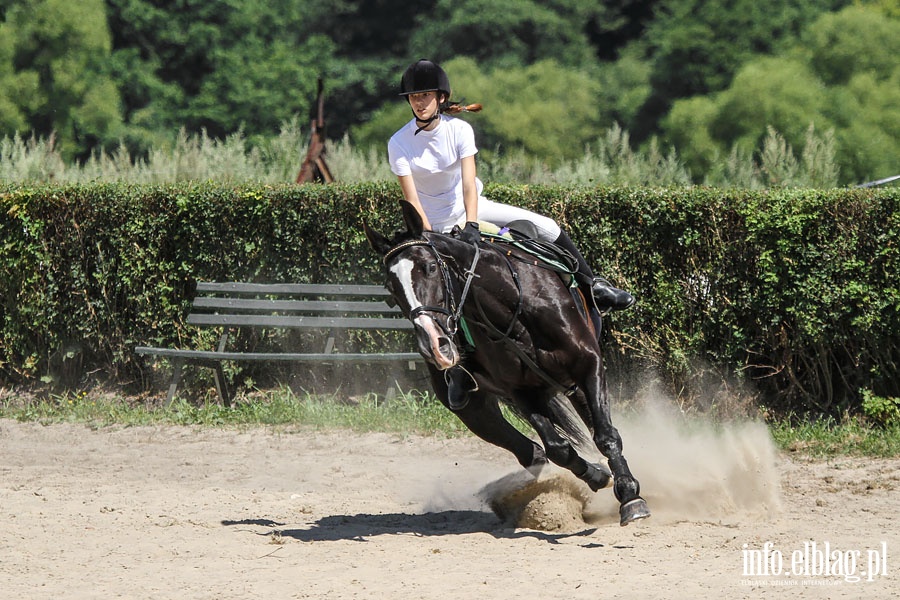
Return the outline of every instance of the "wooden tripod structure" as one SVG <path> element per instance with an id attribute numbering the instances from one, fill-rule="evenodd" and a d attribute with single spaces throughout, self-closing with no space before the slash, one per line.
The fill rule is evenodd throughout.
<path id="1" fill-rule="evenodd" d="M 321 77 L 318 81 L 317 106 L 317 117 L 311 121 L 311 134 L 307 153 L 296 179 L 296 184 L 313 182 L 326 183 L 332 183 L 334 179 L 323 157 L 326 152 L 325 143 L 324 97 L 322 80 Z"/>

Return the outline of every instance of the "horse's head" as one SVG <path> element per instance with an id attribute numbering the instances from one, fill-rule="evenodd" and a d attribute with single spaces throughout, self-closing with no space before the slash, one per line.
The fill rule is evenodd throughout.
<path id="1" fill-rule="evenodd" d="M 407 202 L 401 202 L 405 224 L 407 229 L 390 239 L 364 225 L 365 233 L 371 247 L 383 257 L 387 276 L 387 288 L 404 315 L 413 323 L 420 352 L 425 359 L 441 370 L 449 368 L 460 362 L 460 354 L 455 341 L 456 328 L 452 282 L 445 263 L 432 244 L 423 234 L 423 223 L 417 211 Z"/>

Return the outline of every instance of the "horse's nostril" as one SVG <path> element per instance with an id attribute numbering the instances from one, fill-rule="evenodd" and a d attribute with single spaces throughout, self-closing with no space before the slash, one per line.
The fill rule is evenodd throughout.
<path id="1" fill-rule="evenodd" d="M 452 342 L 449 338 L 445 337 L 441 337 L 438 343 L 438 347 L 441 353 L 446 356 L 450 356 L 453 350 L 453 346 Z"/>

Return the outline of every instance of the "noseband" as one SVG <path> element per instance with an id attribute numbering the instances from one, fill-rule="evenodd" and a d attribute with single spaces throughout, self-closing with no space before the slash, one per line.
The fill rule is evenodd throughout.
<path id="1" fill-rule="evenodd" d="M 446 306 L 436 306 L 422 305 L 410 308 L 409 317 L 412 321 L 424 312 L 435 312 L 447 315 L 447 322 L 446 326 L 439 324 L 446 334 L 452 338 L 456 335 L 458 327 L 462 322 L 465 331 L 462 315 L 462 310 L 472 282 L 476 275 L 475 270 L 480 254 L 480 249 L 474 244 L 475 255 L 469 269 L 465 272 L 466 280 L 458 304 L 455 300 L 453 292 L 449 267 L 446 262 L 430 240 L 417 239 L 400 243 L 386 252 L 383 259 L 385 264 L 410 247 L 421 246 L 428 247 L 434 255 L 441 272 Z M 466 331 L 466 338 L 470 337 Z"/>

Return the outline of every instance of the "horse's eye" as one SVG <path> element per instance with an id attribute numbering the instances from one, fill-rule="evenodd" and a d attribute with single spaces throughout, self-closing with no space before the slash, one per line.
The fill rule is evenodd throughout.
<path id="1" fill-rule="evenodd" d="M 427 265 L 427 272 L 429 275 L 433 274 L 437 271 L 438 267 L 436 263 L 432 262 Z"/>

